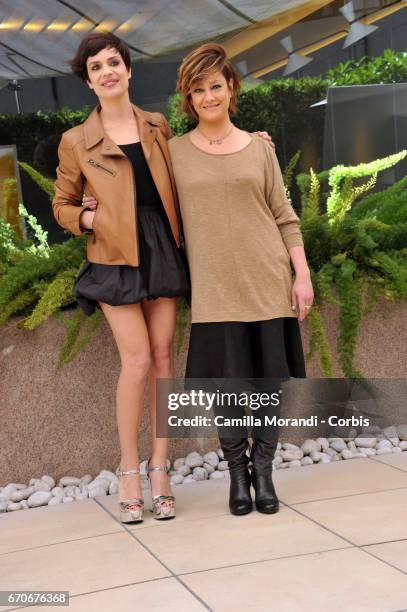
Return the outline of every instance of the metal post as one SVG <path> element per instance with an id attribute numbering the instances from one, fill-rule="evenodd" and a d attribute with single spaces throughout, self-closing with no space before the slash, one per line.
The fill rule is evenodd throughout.
<path id="1" fill-rule="evenodd" d="M 20 95 L 21 86 L 16 78 L 15 80 L 10 81 L 8 85 L 8 88 L 14 91 L 18 114 L 23 114 L 23 110 L 22 103 Z"/>

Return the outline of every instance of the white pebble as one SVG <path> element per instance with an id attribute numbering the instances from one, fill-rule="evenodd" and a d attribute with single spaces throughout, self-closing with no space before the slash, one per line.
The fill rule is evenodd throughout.
<path id="1" fill-rule="evenodd" d="M 375 448 L 360 448 L 359 451 L 361 453 L 365 456 L 367 457 L 376 455 L 376 451 L 377 452 Z"/>
<path id="2" fill-rule="evenodd" d="M 208 478 L 208 474 L 206 470 L 202 467 L 195 467 L 192 475 L 195 481 L 202 481 L 207 479 Z"/>
<path id="3" fill-rule="evenodd" d="M 308 439 L 304 441 L 305 442 L 301 445 L 301 449 L 304 455 L 310 455 L 310 453 L 314 452 L 318 452 L 322 449 L 321 448 L 320 444 L 316 442 L 317 441 L 310 439 Z"/>
<path id="4" fill-rule="evenodd" d="M 14 503 L 18 503 L 22 501 L 22 500 L 27 498 L 26 497 L 24 490 L 17 490 L 10 493 L 9 500 Z"/>
<path id="5" fill-rule="evenodd" d="M 219 462 L 218 467 L 218 471 L 228 470 L 228 461 L 223 460 Z"/>
<path id="6" fill-rule="evenodd" d="M 176 459 L 175 460 L 173 464 L 173 469 L 177 471 L 179 467 L 185 465 L 185 457 Z"/>
<path id="7" fill-rule="evenodd" d="M 291 450 L 295 451 L 299 450 L 299 449 L 298 445 L 297 445 L 290 443 L 287 442 L 282 444 L 282 449 L 285 450 Z"/>
<path id="8" fill-rule="evenodd" d="M 111 471 L 107 470 L 102 470 L 98 475 L 96 478 L 105 479 L 109 481 L 109 483 L 113 481 L 117 480 L 117 476 Z"/>
<path id="9" fill-rule="evenodd" d="M 225 477 L 225 475 L 224 471 L 215 471 L 209 475 L 209 479 L 214 479 L 212 480 L 219 479 L 224 479 Z"/>
<path id="10" fill-rule="evenodd" d="M 88 499 L 89 496 L 87 491 L 81 491 L 75 495 L 75 500 L 79 501 L 83 500 Z"/>
<path id="11" fill-rule="evenodd" d="M 49 475 L 44 475 L 40 478 L 50 486 L 50 491 L 54 486 L 55 488 L 55 482 L 54 478 Z"/>
<path id="12" fill-rule="evenodd" d="M 13 503 L 13 502 L 8 504 L 7 511 L 10 512 L 14 511 L 21 510 L 23 509 L 20 503 Z"/>
<path id="13" fill-rule="evenodd" d="M 327 439 L 328 438 L 320 437 L 315 441 L 320 445 L 322 451 L 325 452 L 329 447 L 329 443 Z"/>
<path id="14" fill-rule="evenodd" d="M 360 436 L 360 437 L 355 438 L 355 443 L 356 447 L 363 448 L 375 448 L 377 440 L 377 438 L 375 437 L 364 437 Z"/>
<path id="15" fill-rule="evenodd" d="M 334 450 L 338 452 L 340 452 L 346 448 L 347 448 L 347 446 L 344 440 L 340 438 L 335 438 L 330 440 L 330 447 Z"/>
<path id="16" fill-rule="evenodd" d="M 93 498 L 99 496 L 103 496 L 107 494 L 106 489 L 103 487 L 94 486 L 94 487 L 89 488 L 89 498 Z"/>
<path id="17" fill-rule="evenodd" d="M 210 465 L 214 468 L 216 468 L 219 463 L 219 457 L 217 453 L 213 451 L 206 453 L 203 458 L 204 463 L 206 463 Z"/>
<path id="18" fill-rule="evenodd" d="M 207 472 L 209 474 L 213 473 L 215 470 L 215 469 L 211 464 L 204 462 L 203 467 Z"/>
<path id="19" fill-rule="evenodd" d="M 285 450 L 281 451 L 281 456 L 284 461 L 289 461 L 298 460 L 302 459 L 303 455 L 303 451 L 301 449 L 297 448 L 298 449 Z"/>
<path id="20" fill-rule="evenodd" d="M 110 485 L 110 481 L 104 478 L 101 478 L 97 477 L 90 483 L 89 484 L 89 489 L 98 488 L 103 488 L 106 494 L 109 490 Z"/>
<path id="21" fill-rule="evenodd" d="M 42 491 L 36 491 L 28 498 L 27 502 L 29 507 L 37 507 L 45 505 L 47 505 L 52 496 L 50 492 Z"/>
<path id="22" fill-rule="evenodd" d="M 75 486 L 80 484 L 81 483 L 81 479 L 76 477 L 70 476 L 63 476 L 59 481 L 59 486 Z"/>
<path id="23" fill-rule="evenodd" d="M 318 462 L 320 460 L 321 456 L 321 452 L 317 451 L 312 451 L 309 456 L 313 461 L 314 462 Z"/>
<path id="24" fill-rule="evenodd" d="M 195 451 L 190 453 L 186 456 L 185 463 L 185 464 L 191 468 L 202 466 L 204 461 L 203 458 L 198 452 Z"/>
<path id="25" fill-rule="evenodd" d="M 384 439 L 379 442 L 378 443 L 376 447 L 377 449 L 390 448 L 393 446 L 391 442 L 389 440 L 385 439 Z"/>
<path id="26" fill-rule="evenodd" d="M 175 474 L 171 477 L 170 482 L 170 484 L 173 485 L 178 485 L 183 483 L 184 478 L 179 474 Z"/>
<path id="27" fill-rule="evenodd" d="M 397 432 L 398 436 L 401 441 L 407 441 L 407 425 L 403 424 L 404 425 L 398 425 L 397 428 Z"/>
<path id="28" fill-rule="evenodd" d="M 118 492 L 118 481 L 117 479 L 110 481 L 109 490 L 109 495 L 117 494 Z M 82 492 L 87 495 L 85 496 L 87 497 L 88 495 L 86 491 L 85 491 Z"/>
<path id="29" fill-rule="evenodd" d="M 63 496 L 64 492 L 63 488 L 58 486 L 56 487 L 54 487 L 51 491 L 52 495 L 56 496 L 57 497 Z"/>
<path id="30" fill-rule="evenodd" d="M 394 447 L 380 447 L 382 448 L 378 448 L 376 454 L 378 455 L 391 454 L 392 452 L 392 448 Z"/>
<path id="31" fill-rule="evenodd" d="M 177 469 L 177 473 L 183 477 L 185 477 L 190 474 L 191 474 L 191 468 L 187 465 L 182 465 Z"/>

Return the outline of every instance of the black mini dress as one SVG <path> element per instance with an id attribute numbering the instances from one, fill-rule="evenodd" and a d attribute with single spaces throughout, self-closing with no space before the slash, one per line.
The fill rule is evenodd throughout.
<path id="1" fill-rule="evenodd" d="M 190 297 L 190 282 L 187 262 L 183 249 L 178 247 L 173 236 L 168 219 L 142 150 L 141 142 L 119 146 L 132 163 L 137 192 L 137 214 L 140 263 L 138 267 L 123 265 L 106 265 L 86 261 L 79 273 L 74 285 L 74 293 L 79 305 L 88 317 L 92 315 L 101 302 L 114 306 L 138 303 L 144 299 L 156 299 L 160 297 Z"/>

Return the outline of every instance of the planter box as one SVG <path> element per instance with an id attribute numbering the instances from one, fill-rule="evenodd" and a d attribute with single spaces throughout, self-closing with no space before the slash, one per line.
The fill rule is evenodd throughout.
<path id="1" fill-rule="evenodd" d="M 0 486 L 10 482 L 26 482 L 32 477 L 48 473 L 57 478 L 68 474 L 81 476 L 88 472 L 94 475 L 102 468 L 115 470 L 120 458 L 119 445 L 115 417 L 115 389 L 119 371 L 119 357 L 110 330 L 104 321 L 90 343 L 74 361 L 59 370 L 55 369 L 56 356 L 64 334 L 63 327 L 52 318 L 35 331 L 17 329 L 15 319 L 0 329 L 0 414 L 1 422 L 0 445 Z M 405 378 L 407 370 L 407 344 L 401 331 L 407 328 L 407 312 L 405 304 L 383 302 L 378 304 L 362 323 L 355 363 L 368 378 Z M 181 456 L 199 447 L 204 451 L 218 447 L 216 439 L 175 439 L 170 442 L 170 458 Z M 327 308 L 324 314 L 330 343 L 334 348 L 338 315 L 334 308 Z M 140 439 L 140 456 L 147 457 L 150 451 L 148 424 L 148 411 L 145 408 Z M 183 377 L 188 340 L 187 335 L 176 361 L 176 377 Z M 308 377 L 316 378 L 320 376 L 317 364 L 312 363 L 307 366 Z M 305 351 L 308 344 L 307 322 L 303 322 L 302 330 Z M 336 367 L 335 375 L 341 377 L 340 369 Z"/>

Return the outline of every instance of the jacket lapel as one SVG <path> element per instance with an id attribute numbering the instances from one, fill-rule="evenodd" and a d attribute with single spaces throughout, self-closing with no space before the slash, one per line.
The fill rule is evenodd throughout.
<path id="1" fill-rule="evenodd" d="M 99 104 L 92 112 L 84 123 L 85 148 L 88 150 L 92 148 L 102 140 L 101 154 L 107 156 L 126 156 L 121 150 L 109 137 L 104 131 L 102 122 L 99 115 L 101 108 Z M 154 141 L 157 137 L 157 132 L 158 128 L 147 121 L 142 110 L 136 106 L 132 105 L 136 119 L 141 143 L 144 155 L 147 162 L 150 158 Z"/>
<path id="2" fill-rule="evenodd" d="M 150 124 L 145 118 L 143 111 L 136 106 L 132 105 L 136 117 L 141 145 L 143 150 L 144 156 L 147 162 L 150 158 L 152 150 L 153 144 L 157 136 L 157 130 L 158 128 Z"/>
<path id="3" fill-rule="evenodd" d="M 89 150 L 102 141 L 102 145 L 100 153 L 105 156 L 120 156 L 124 157 L 125 155 L 121 149 L 113 142 L 105 132 L 103 126 L 99 113 L 101 108 L 99 104 L 92 112 L 84 123 L 85 148 Z"/>

